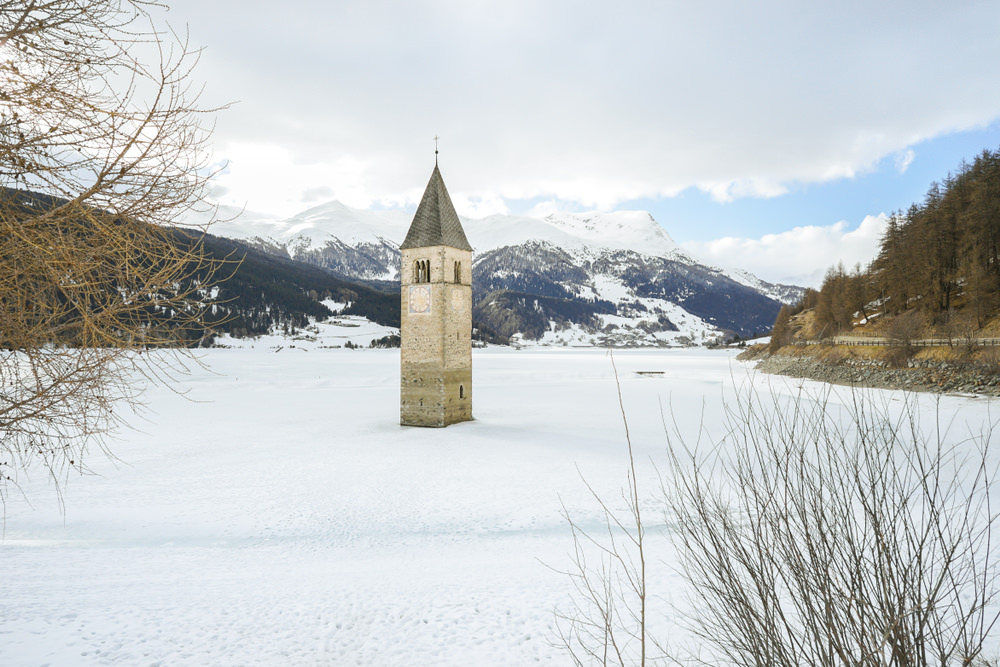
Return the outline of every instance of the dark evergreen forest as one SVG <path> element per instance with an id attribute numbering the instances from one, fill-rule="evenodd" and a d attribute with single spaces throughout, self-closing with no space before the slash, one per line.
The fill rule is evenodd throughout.
<path id="1" fill-rule="evenodd" d="M 777 318 L 772 333 L 772 350 L 788 342 L 790 335 L 789 319 L 803 310 L 814 309 L 814 337 L 824 338 L 849 331 L 858 319 L 866 320 L 877 314 L 889 319 L 904 317 L 927 327 L 949 327 L 961 322 L 964 327 L 981 328 L 1000 312 L 1000 152 L 985 150 L 971 162 L 964 161 L 940 183 L 932 183 L 922 201 L 892 215 L 880 243 L 878 254 L 867 267 L 857 266 L 848 271 L 841 265 L 829 269 L 819 290 L 807 290 L 803 300 L 795 307 L 783 307 Z"/>
<path id="2" fill-rule="evenodd" d="M 342 314 L 365 316 L 370 320 L 386 326 L 398 327 L 400 323 L 399 292 L 389 293 L 345 280 L 320 267 L 262 252 L 235 240 L 177 230 L 178 243 L 197 243 L 202 245 L 206 257 L 213 260 L 224 260 L 230 263 L 231 270 L 220 272 L 228 278 L 219 282 L 212 316 L 206 318 L 206 329 L 239 337 L 262 335 L 274 327 L 300 328 L 307 325 L 310 317 L 323 319 L 334 314 L 319 301 L 329 299 L 348 304 Z"/>
<path id="3" fill-rule="evenodd" d="M 474 326 L 485 330 L 496 337 L 493 342 L 507 342 L 514 333 L 520 332 L 529 338 L 539 338 L 549 329 L 550 321 L 562 326 L 577 323 L 597 328 L 600 323 L 597 313 L 612 314 L 616 313 L 615 305 L 607 301 L 584 301 L 559 298 L 506 290 L 491 293 L 473 308 Z"/>

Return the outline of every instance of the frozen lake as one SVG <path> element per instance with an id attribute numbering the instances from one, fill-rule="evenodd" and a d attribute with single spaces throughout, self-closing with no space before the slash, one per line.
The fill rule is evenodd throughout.
<path id="1" fill-rule="evenodd" d="M 160 387 L 149 394 L 151 413 L 111 446 L 121 462 L 92 458 L 97 475 L 71 478 L 65 489 L 65 517 L 42 470 L 23 483 L 28 502 L 15 496 L 7 504 L 0 590 L 0 665 L 488 665 L 569 664 L 567 655 L 553 644 L 554 609 L 568 599 L 570 581 L 552 568 L 568 568 L 572 542 L 560 504 L 585 526 L 596 527 L 600 515 L 580 476 L 611 501 L 626 481 L 627 453 L 611 359 L 605 351 L 568 349 L 474 350 L 474 421 L 439 430 L 398 426 L 399 350 L 289 349 L 213 349 L 202 355 L 210 370 L 196 370 L 186 383 L 188 399 Z M 796 393 L 803 381 L 754 375 L 728 351 L 691 350 L 614 352 L 644 492 L 655 496 L 655 462 L 665 448 L 663 413 L 693 438 L 702 424 L 717 439 L 724 401 L 748 382 L 782 396 Z M 989 403 L 982 398 L 945 397 L 939 408 L 944 416 L 976 423 L 989 420 Z M 663 544 L 650 578 L 654 592 L 667 598 L 676 587 L 669 569 L 670 550 Z M 671 619 L 657 618 L 660 634 L 671 634 Z"/>

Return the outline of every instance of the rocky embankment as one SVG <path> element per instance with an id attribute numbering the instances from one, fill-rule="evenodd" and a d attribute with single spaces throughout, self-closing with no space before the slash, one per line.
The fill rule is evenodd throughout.
<path id="1" fill-rule="evenodd" d="M 760 358 L 755 368 L 763 372 L 839 384 L 877 388 L 944 393 L 975 394 L 990 396 L 1000 396 L 1000 369 L 975 365 L 965 366 L 943 363 L 925 363 L 911 362 L 911 366 L 906 368 L 890 368 L 868 360 L 846 360 L 832 363 L 808 357 L 778 355 Z"/>

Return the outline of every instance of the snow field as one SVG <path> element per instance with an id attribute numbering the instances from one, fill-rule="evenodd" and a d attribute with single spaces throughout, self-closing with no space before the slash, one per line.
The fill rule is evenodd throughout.
<path id="1" fill-rule="evenodd" d="M 247 349 L 262 349 L 277 353 L 286 350 L 291 353 L 314 350 L 321 348 L 340 348 L 349 344 L 367 348 L 373 341 L 392 334 L 399 335 L 399 329 L 378 324 L 370 321 L 366 317 L 338 314 L 348 305 L 330 300 L 322 301 L 336 314 L 322 321 L 312 319 L 307 327 L 296 330 L 293 334 L 285 335 L 278 329 L 269 334 L 250 338 L 235 338 L 227 334 L 217 336 L 215 345 L 219 347 Z"/>
<path id="2" fill-rule="evenodd" d="M 65 486 L 65 517 L 42 470 L 21 481 L 28 500 L 9 498 L 2 552 L 4 575 L 0 590 L 0 665 L 562 665 L 570 662 L 554 640 L 554 607 L 565 608 L 571 583 L 555 569 L 568 568 L 572 543 L 560 506 L 590 531 L 599 532 L 601 515 L 580 476 L 614 505 L 627 471 L 626 449 L 611 358 L 603 350 L 474 350 L 474 421 L 440 430 L 398 426 L 399 350 L 312 349 L 276 352 L 260 347 L 205 351 L 208 370 L 195 370 L 188 383 L 190 401 L 162 387 L 149 393 L 151 412 L 111 447 L 122 462 L 92 458 L 97 475 L 71 478 Z M 655 555 L 650 577 L 659 636 L 679 636 L 665 605 L 679 591 L 654 498 L 657 480 L 651 461 L 663 457 L 663 410 L 687 433 L 706 428 L 717 439 L 724 401 L 734 384 L 751 381 L 787 397 L 803 382 L 754 376 L 728 352 L 697 350 L 615 351 Z M 973 398 L 944 398 L 941 410 L 964 419 L 986 420 L 989 404 Z"/>

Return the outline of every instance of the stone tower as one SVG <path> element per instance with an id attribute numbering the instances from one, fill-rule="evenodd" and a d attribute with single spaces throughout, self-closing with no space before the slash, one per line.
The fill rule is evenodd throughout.
<path id="1" fill-rule="evenodd" d="M 434 170 L 404 241 L 401 246 L 401 425 L 440 427 L 472 419 L 471 362 L 472 305 L 471 284 L 472 251 L 436 163 Z"/>

